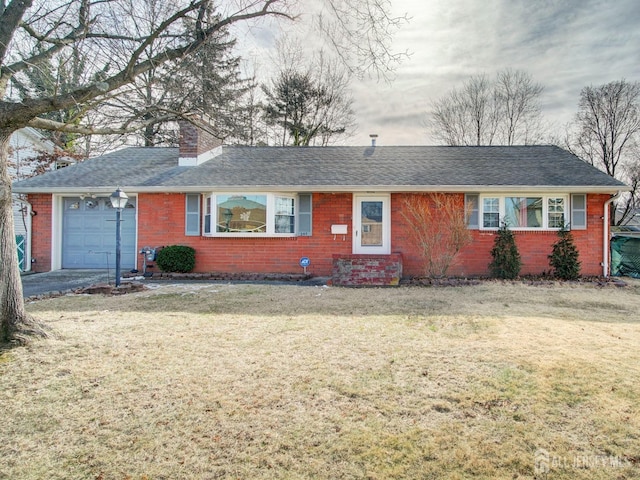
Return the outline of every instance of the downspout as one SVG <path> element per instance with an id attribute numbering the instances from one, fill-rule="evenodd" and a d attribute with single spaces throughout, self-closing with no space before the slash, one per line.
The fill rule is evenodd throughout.
<path id="1" fill-rule="evenodd" d="M 610 226 L 609 218 L 610 216 L 610 204 L 619 198 L 622 193 L 623 192 L 619 191 L 604 203 L 603 228 L 603 275 L 605 278 L 609 277 L 609 262 L 610 240 L 610 234 L 609 236 Z"/>

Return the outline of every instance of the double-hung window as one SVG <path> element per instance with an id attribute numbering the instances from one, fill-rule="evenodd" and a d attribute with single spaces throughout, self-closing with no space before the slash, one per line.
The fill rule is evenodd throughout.
<path id="1" fill-rule="evenodd" d="M 480 195 L 479 207 L 480 229 L 497 229 L 503 224 L 512 229 L 527 230 L 551 230 L 560 229 L 568 223 L 568 195 Z"/>
<path id="2" fill-rule="evenodd" d="M 486 197 L 482 199 L 482 228 L 498 228 L 500 225 L 500 199 L 497 197 Z"/>
<path id="3" fill-rule="evenodd" d="M 205 236 L 236 236 L 240 237 L 261 236 L 294 236 L 297 232 L 298 195 L 282 193 L 228 193 L 226 194 L 210 194 L 205 196 L 203 224 L 203 231 Z"/>

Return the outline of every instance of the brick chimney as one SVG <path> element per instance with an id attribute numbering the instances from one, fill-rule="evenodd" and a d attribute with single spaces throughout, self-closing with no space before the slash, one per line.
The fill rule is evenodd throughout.
<path id="1" fill-rule="evenodd" d="M 222 141 L 210 133 L 211 129 L 210 119 L 207 115 L 197 116 L 192 117 L 190 121 L 182 119 L 178 121 L 180 130 L 179 147 L 179 166 L 197 166 L 207 161 L 221 153 L 222 145 Z"/>

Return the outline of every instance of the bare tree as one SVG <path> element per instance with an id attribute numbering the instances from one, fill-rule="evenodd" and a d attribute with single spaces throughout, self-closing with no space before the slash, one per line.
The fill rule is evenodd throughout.
<path id="1" fill-rule="evenodd" d="M 591 86 L 583 88 L 580 95 L 579 108 L 576 118 L 578 133 L 574 143 L 576 151 L 588 162 L 602 169 L 612 177 L 616 177 L 619 165 L 627 152 L 633 148 L 640 126 L 640 83 L 622 80 L 595 87 Z"/>
<path id="2" fill-rule="evenodd" d="M 478 75 L 468 79 L 460 89 L 454 89 L 444 97 L 434 103 L 432 112 L 434 131 L 439 138 L 449 145 L 492 145 L 496 132 L 496 115 L 493 89 L 485 75 Z"/>
<path id="3" fill-rule="evenodd" d="M 640 82 L 628 82 L 624 79 L 598 86 L 591 86 L 583 88 L 580 95 L 579 108 L 572 130 L 568 135 L 566 147 L 585 161 L 599 168 L 612 177 L 630 183 L 636 189 L 612 206 L 612 214 L 617 208 L 619 215 L 611 215 L 612 224 L 625 224 L 638 202 L 637 177 L 637 163 L 639 158 L 640 112 Z"/>
<path id="4" fill-rule="evenodd" d="M 467 145 L 467 133 L 470 129 L 465 104 L 461 99 L 460 93 L 454 89 L 447 96 L 435 101 L 432 105 L 431 117 L 427 124 L 434 134 L 438 138 L 447 145 Z"/>
<path id="5" fill-rule="evenodd" d="M 5 0 L 0 3 L 0 91 L 2 98 L 0 105 L 0 259 L 0 341 L 23 341 L 41 329 L 25 312 L 15 246 L 12 210 L 11 181 L 7 172 L 9 139 L 13 131 L 25 126 L 76 134 L 118 134 L 134 131 L 162 119 L 124 118 L 118 125 L 107 128 L 85 122 L 73 123 L 46 118 L 47 113 L 79 107 L 85 108 L 103 103 L 122 94 L 135 82 L 136 78 L 164 64 L 169 65 L 197 52 L 208 39 L 231 25 L 268 17 L 293 20 L 300 7 L 295 0 L 230 0 L 222 2 L 218 16 L 211 22 L 201 21 L 212 2 L 208 0 L 179 0 L 163 3 L 157 22 L 139 28 L 137 11 L 141 6 L 150 4 L 152 0 Z M 393 30 L 404 20 L 390 17 L 388 2 L 376 0 L 322 0 L 329 11 L 340 11 L 341 18 L 324 16 L 322 26 L 335 36 L 330 41 L 350 52 L 355 52 L 355 60 L 367 57 L 361 62 L 353 61 L 350 67 L 362 73 L 368 66 L 386 72 L 398 59 L 389 48 Z M 81 46 L 91 53 L 91 62 L 81 83 L 66 91 L 44 92 L 28 87 L 19 93 L 11 87 L 18 81 L 28 85 L 26 71 L 30 68 L 38 68 L 75 46 Z"/>
<path id="6" fill-rule="evenodd" d="M 626 162 L 623 169 L 623 177 L 625 181 L 632 189 L 628 192 L 621 202 L 618 202 L 615 218 L 615 224 L 622 225 L 631 222 L 635 217 L 640 216 L 640 156 L 636 153 L 633 158 Z"/>
<path id="7" fill-rule="evenodd" d="M 459 89 L 452 89 L 447 95 L 433 102 L 428 122 L 431 132 L 447 145 L 487 145 L 500 144 L 513 145 L 517 143 L 531 144 L 541 139 L 541 130 L 539 98 L 543 89 L 541 85 L 534 82 L 528 74 L 522 71 L 504 70 L 497 73 L 495 81 L 491 81 L 484 75 L 471 76 Z"/>
<path id="8" fill-rule="evenodd" d="M 12 78 L 12 86 L 16 88 L 20 97 L 30 96 L 30 89 L 35 89 L 42 96 L 61 94 L 67 93 L 83 82 L 83 78 L 86 73 L 87 54 L 79 44 L 74 44 L 68 51 L 60 52 L 46 62 L 28 67 L 23 73 L 24 82 L 18 75 Z M 79 121 L 86 113 L 81 105 L 75 105 L 70 108 L 46 113 L 41 115 L 45 118 L 64 123 L 73 123 Z M 75 140 L 79 137 L 72 133 L 48 131 L 48 136 L 59 148 L 69 151 L 75 150 Z M 35 47 L 41 49 L 41 45 Z"/>
<path id="9" fill-rule="evenodd" d="M 540 140 L 541 128 L 540 124 L 541 114 L 540 104 L 538 100 L 544 88 L 533 81 L 531 76 L 522 71 L 508 69 L 498 72 L 496 83 L 496 122 L 500 125 L 501 137 L 506 145 L 514 145 L 518 143 L 527 144 Z"/>

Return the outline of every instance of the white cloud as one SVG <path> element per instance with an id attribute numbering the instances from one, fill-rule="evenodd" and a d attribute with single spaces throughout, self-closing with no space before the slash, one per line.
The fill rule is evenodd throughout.
<path id="1" fill-rule="evenodd" d="M 527 70 L 545 89 L 542 99 L 546 120 L 561 125 L 570 120 L 575 112 L 580 91 L 584 86 L 600 84 L 619 79 L 640 80 L 640 28 L 640 3 L 634 0 L 607 2 L 592 0 L 569 1 L 491 0 L 480 2 L 473 0 L 412 0 L 396 3 L 397 13 L 408 13 L 413 20 L 399 32 L 394 45 L 397 51 L 409 50 L 413 55 L 398 68 L 396 80 L 390 85 L 368 81 L 353 83 L 359 127 L 358 133 L 348 141 L 354 144 L 368 144 L 368 133 L 379 133 L 379 145 L 433 143 L 423 125 L 428 105 L 471 75 L 482 73 L 492 75 L 500 69 L 511 68 Z"/>

